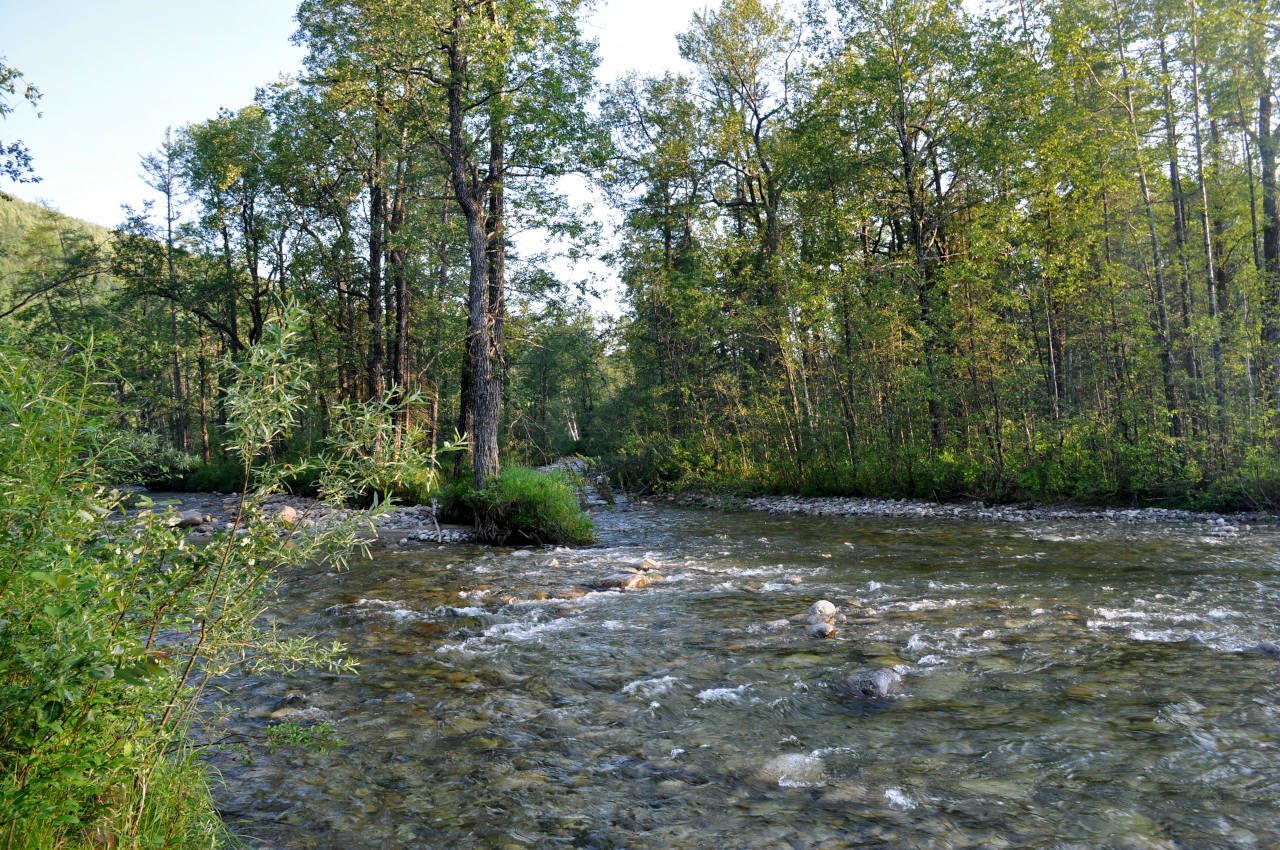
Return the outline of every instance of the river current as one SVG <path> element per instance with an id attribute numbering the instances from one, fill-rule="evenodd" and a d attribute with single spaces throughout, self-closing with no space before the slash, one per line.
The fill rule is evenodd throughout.
<path id="1" fill-rule="evenodd" d="M 255 736 L 281 720 L 330 723 L 346 744 L 331 753 L 252 745 L 213 755 L 219 809 L 252 848 L 352 848 L 1244 848 L 1280 847 L 1280 659 L 1255 648 L 1280 632 L 1280 530 L 1212 524 L 1109 524 L 1074 519 L 1017 523 L 874 518 L 816 518 L 694 511 L 638 504 L 595 513 L 601 544 L 585 548 L 518 549 L 451 546 L 377 551 L 340 573 L 316 565 L 288 574 L 272 616 L 283 630 L 344 642 L 360 666 L 357 675 L 314 674 L 222 680 L 219 701 L 238 710 L 222 732 Z M 906 693 L 890 699 L 856 700 L 837 686 L 848 675 L 889 667 L 902 674 Z M 570 595 L 649 558 L 663 577 L 644 590 Z M 808 638 L 802 615 L 819 598 L 833 601 L 842 614 L 833 639 Z"/>

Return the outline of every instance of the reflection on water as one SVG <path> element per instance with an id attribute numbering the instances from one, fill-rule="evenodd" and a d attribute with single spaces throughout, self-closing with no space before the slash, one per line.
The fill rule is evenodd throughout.
<path id="1" fill-rule="evenodd" d="M 338 575 L 316 567 L 290 576 L 275 614 L 283 627 L 347 643 L 361 673 L 227 681 L 222 699 L 244 710 L 226 731 L 255 733 L 283 718 L 331 721 L 347 744 L 336 753 L 255 750 L 212 757 L 225 782 L 217 803 L 251 846 L 290 848 L 510 847 L 677 848 L 707 847 L 1086 848 L 1280 847 L 1273 805 L 1280 788 L 1279 660 L 1252 649 L 1276 635 L 1280 533 L 1273 529 L 1212 534 L 1203 525 L 1098 527 L 1077 521 L 1017 525 L 704 513 L 638 506 L 596 516 L 603 544 L 586 549 L 520 550 L 456 547 L 379 553 Z M 902 673 L 908 693 L 893 700 L 854 702 L 836 686 L 844 676 L 884 666 Z M 663 579 L 635 593 L 567 592 L 650 557 L 659 563 Z M 844 616 L 835 639 L 812 640 L 793 619 L 821 597 L 835 602 Z"/>

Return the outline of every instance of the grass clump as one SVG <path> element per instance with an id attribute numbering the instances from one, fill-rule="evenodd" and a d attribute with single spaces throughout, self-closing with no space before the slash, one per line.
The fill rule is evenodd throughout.
<path id="1" fill-rule="evenodd" d="M 493 543 L 556 544 L 578 544 L 595 542 L 594 524 L 580 506 L 575 488 L 563 473 L 546 473 L 522 467 L 509 467 L 490 480 L 482 490 L 472 492 L 463 499 L 474 513 L 477 530 L 482 540 Z"/>

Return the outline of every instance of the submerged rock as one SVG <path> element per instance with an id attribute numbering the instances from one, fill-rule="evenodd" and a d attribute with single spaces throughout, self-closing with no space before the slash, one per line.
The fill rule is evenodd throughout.
<path id="1" fill-rule="evenodd" d="M 646 588 L 650 583 L 650 578 L 642 573 L 620 573 L 604 577 L 597 582 L 598 586 L 605 589 L 615 589 L 621 591 Z"/>
<path id="2" fill-rule="evenodd" d="M 1280 645 L 1271 641 L 1261 641 L 1253 647 L 1254 651 L 1269 657 L 1280 657 Z"/>
<path id="3" fill-rule="evenodd" d="M 840 690 L 850 696 L 867 699 L 876 699 L 885 698 L 903 693 L 903 679 L 897 672 L 889 669 L 882 669 L 867 673 L 853 674 L 842 683 Z"/>
<path id="4" fill-rule="evenodd" d="M 833 637 L 836 633 L 835 627 L 830 623 L 823 622 L 809 625 L 806 629 L 806 634 L 811 637 L 820 639 Z"/>
<path id="5" fill-rule="evenodd" d="M 837 615 L 837 610 L 834 604 L 827 600 L 820 600 L 812 604 L 808 612 L 809 622 L 815 624 L 829 624 L 834 623 Z"/>
<path id="6" fill-rule="evenodd" d="M 822 784 L 825 779 L 824 764 L 821 759 L 813 755 L 799 754 L 787 754 L 774 757 L 765 762 L 759 772 L 760 779 L 783 788 L 810 787 Z"/>

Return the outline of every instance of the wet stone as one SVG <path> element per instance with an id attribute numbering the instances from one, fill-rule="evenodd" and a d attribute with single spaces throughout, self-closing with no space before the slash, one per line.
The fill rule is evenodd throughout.
<path id="1" fill-rule="evenodd" d="M 623 591 L 641 589 L 649 586 L 651 580 L 648 576 L 641 573 L 618 573 L 601 578 L 597 583 L 600 588 Z"/>
<path id="2" fill-rule="evenodd" d="M 855 674 L 846 679 L 841 690 L 848 695 L 860 698 L 871 699 L 885 698 L 903 693 L 903 681 L 901 676 L 893 670 L 883 669 L 867 673 Z"/>
<path id="3" fill-rule="evenodd" d="M 834 604 L 827 600 L 818 600 L 808 610 L 809 622 L 814 624 L 825 623 L 827 624 L 834 623 L 837 615 L 837 610 Z"/>
<path id="4" fill-rule="evenodd" d="M 810 625 L 806 629 L 806 633 L 809 637 L 819 639 L 831 638 L 836 635 L 836 630 L 834 626 L 829 623 L 824 622 Z"/>
<path id="5" fill-rule="evenodd" d="M 194 528 L 205 524 L 212 521 L 211 517 L 207 518 L 201 511 L 192 509 L 193 510 L 184 510 L 169 518 L 168 522 L 171 526 L 179 528 Z"/>

